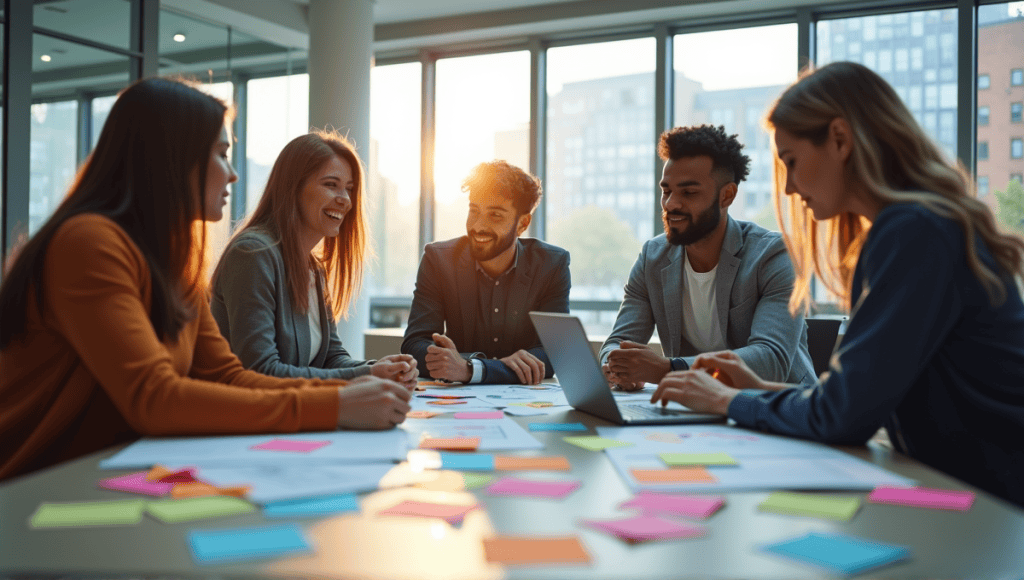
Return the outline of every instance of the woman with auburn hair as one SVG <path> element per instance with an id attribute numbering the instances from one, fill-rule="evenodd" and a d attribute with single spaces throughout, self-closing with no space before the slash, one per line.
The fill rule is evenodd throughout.
<path id="1" fill-rule="evenodd" d="M 347 313 L 348 305 L 359 290 L 367 243 L 363 196 L 365 190 L 363 165 L 350 142 L 337 132 L 317 131 L 293 139 L 280 153 L 272 169 L 263 196 L 245 226 L 230 241 L 213 275 L 211 309 L 221 331 L 246 368 L 277 377 L 334 378 L 346 379 L 370 374 L 414 386 L 418 374 L 415 359 L 409 355 L 389 355 L 378 361 L 355 360 L 347 353 L 338 337 L 335 319 Z"/>
<path id="2" fill-rule="evenodd" d="M 17 254 L 0 287 L 0 405 L 0 480 L 19 475 L 146 435 L 195 435 L 288 432 L 350 428 L 388 428 L 404 420 L 410 393 L 395 382 L 373 379 L 353 383 L 272 378 L 244 369 L 220 334 L 206 302 L 201 263 L 205 238 L 192 235 L 207 221 L 221 220 L 229 183 L 238 180 L 228 159 L 227 108 L 222 102 L 182 82 L 152 77 L 125 88 L 114 104 L 97 143 L 56 212 Z"/>
<path id="3" fill-rule="evenodd" d="M 809 305 L 809 282 L 813 272 L 851 309 L 848 329 L 828 371 L 813 385 L 794 386 L 767 382 L 754 375 L 732 352 L 710 353 L 697 359 L 694 369 L 719 369 L 724 376 L 721 382 L 702 370 L 671 373 L 660 384 L 653 400 L 675 400 L 696 410 L 722 413 L 743 426 L 835 444 L 863 444 L 883 425 L 897 450 L 997 496 L 1024 507 L 1024 448 L 1019 443 L 1024 427 L 1024 310 L 1017 282 L 1021 278 L 1024 241 L 998 231 L 988 208 L 975 198 L 970 176 L 949 161 L 923 131 L 892 88 L 874 72 L 856 63 L 838 62 L 807 73 L 783 93 L 766 118 L 774 134 L 777 213 L 798 276 L 790 306 L 794 312 Z M 791 207 L 784 220 L 783 193 Z"/>

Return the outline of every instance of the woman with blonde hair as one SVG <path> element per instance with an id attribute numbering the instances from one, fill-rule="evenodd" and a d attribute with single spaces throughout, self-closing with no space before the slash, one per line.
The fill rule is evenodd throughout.
<path id="1" fill-rule="evenodd" d="M 417 376 L 416 361 L 410 355 L 389 355 L 376 362 L 352 359 L 339 340 L 335 319 L 347 313 L 349 303 L 359 291 L 367 242 L 363 200 L 365 188 L 363 166 L 351 143 L 337 132 L 317 131 L 293 139 L 280 153 L 272 169 L 263 196 L 247 223 L 230 241 L 213 275 L 211 309 L 221 331 L 246 368 L 277 377 L 334 378 L 348 379 L 368 374 L 414 386 Z"/>
<path id="2" fill-rule="evenodd" d="M 836 444 L 863 444 L 883 425 L 899 451 L 1002 498 L 1024 507 L 1024 448 L 1019 443 L 1024 427 L 1024 309 L 1017 283 L 1022 274 L 1023 241 L 998 231 L 989 208 L 976 199 L 969 175 L 949 162 L 924 132 L 890 86 L 875 73 L 859 64 L 840 61 L 806 73 L 783 93 L 766 118 L 775 143 L 777 212 L 798 275 L 790 305 L 794 312 L 808 304 L 812 272 L 851 309 L 848 329 L 827 373 L 814 385 L 795 386 L 766 382 L 755 375 L 731 352 L 710 353 L 698 359 L 693 369 L 719 369 L 722 382 L 698 370 L 669 374 L 660 384 L 653 400 L 675 400 L 696 410 L 722 413 L 744 426 Z M 787 194 L 791 211 L 782 212 L 782 194 Z"/>

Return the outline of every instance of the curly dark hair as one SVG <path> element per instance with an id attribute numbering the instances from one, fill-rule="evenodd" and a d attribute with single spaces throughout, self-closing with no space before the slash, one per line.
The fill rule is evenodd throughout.
<path id="1" fill-rule="evenodd" d="M 723 126 L 701 125 L 686 127 L 676 127 L 661 134 L 658 145 L 658 155 L 665 161 L 705 155 L 712 159 L 713 169 L 729 175 L 729 180 L 738 184 L 744 180 L 749 173 L 750 158 L 741 152 L 743 145 L 738 142 L 737 135 L 727 135 Z"/>
<path id="2" fill-rule="evenodd" d="M 468 193 L 472 191 L 485 194 L 497 194 L 507 199 L 511 199 L 518 216 L 531 214 L 538 205 L 542 194 L 541 184 L 539 179 L 525 171 L 502 160 L 496 160 L 491 162 L 484 162 L 475 166 L 462 184 L 461 190 Z"/>

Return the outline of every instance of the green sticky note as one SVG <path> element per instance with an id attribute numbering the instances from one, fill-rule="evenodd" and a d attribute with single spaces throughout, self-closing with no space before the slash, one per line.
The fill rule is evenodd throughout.
<path id="1" fill-rule="evenodd" d="M 591 451 L 600 451 L 607 448 L 631 446 L 632 443 L 615 440 L 597 436 L 571 436 L 562 438 L 566 442 Z"/>
<path id="2" fill-rule="evenodd" d="M 705 453 L 673 453 L 662 453 L 658 455 L 667 465 L 674 466 L 700 466 L 723 465 L 738 465 L 738 462 L 728 454 L 723 452 Z"/>
<path id="3" fill-rule="evenodd" d="M 192 498 L 159 500 L 148 502 L 147 511 L 154 517 L 166 523 L 174 523 L 241 514 L 255 511 L 255 506 L 240 498 L 229 496 L 205 496 Z"/>
<path id="4" fill-rule="evenodd" d="M 137 524 L 141 521 L 146 501 L 141 500 L 127 500 L 61 503 L 42 503 L 30 519 L 30 527 L 35 528 L 43 528 L 112 525 L 132 525 Z"/>
<path id="5" fill-rule="evenodd" d="M 484 486 L 490 483 L 494 478 L 495 476 L 481 473 L 467 472 L 462 472 L 462 477 L 463 475 L 465 489 L 476 489 Z"/>
<path id="6" fill-rule="evenodd" d="M 849 521 L 860 507 L 860 498 L 831 495 L 826 495 L 786 492 L 774 492 L 763 502 L 758 507 L 763 511 L 794 515 L 805 515 L 839 521 Z"/>

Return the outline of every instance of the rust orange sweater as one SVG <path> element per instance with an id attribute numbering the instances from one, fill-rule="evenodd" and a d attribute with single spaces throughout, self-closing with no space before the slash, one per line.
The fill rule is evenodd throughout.
<path id="1" fill-rule="evenodd" d="M 144 257 L 125 232 L 110 219 L 96 215 L 80 215 L 63 224 L 50 243 L 44 267 L 44 303 L 41 317 L 33 301 L 28 314 L 27 334 L 0 352 L 0 481 L 145 435 L 193 435 L 292 432 L 308 430 L 333 430 L 336 426 L 339 405 L 337 388 L 345 382 L 274 378 L 245 370 L 222 337 L 205 301 L 198 305 L 198 316 L 183 328 L 176 343 L 161 343 L 148 318 L 152 282 Z"/>

